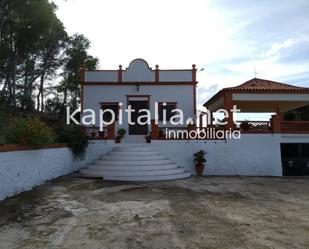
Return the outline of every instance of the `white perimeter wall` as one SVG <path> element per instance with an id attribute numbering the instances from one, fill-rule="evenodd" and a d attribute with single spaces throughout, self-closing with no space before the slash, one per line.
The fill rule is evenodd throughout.
<path id="1" fill-rule="evenodd" d="M 213 141 L 153 141 L 153 143 L 159 149 L 167 155 L 180 166 L 195 174 L 195 170 L 193 160 L 193 154 L 201 150 L 205 150 L 207 154 L 206 170 L 203 172 L 207 175 L 235 175 L 258 176 L 282 176 L 282 172 L 280 146 L 281 136 L 275 135 L 259 135 L 242 135 L 241 140 Z"/>
<path id="2" fill-rule="evenodd" d="M 195 174 L 195 170 L 193 160 L 193 154 L 203 149 L 207 152 L 207 158 L 205 175 L 233 175 L 256 176 L 282 176 L 281 156 L 280 149 L 280 143 L 309 143 L 309 135 L 287 135 L 259 134 L 253 135 L 243 134 L 241 140 L 213 141 L 164 141 L 160 140 L 152 141 L 152 146 L 160 151 L 180 166 Z M 29 190 L 36 186 L 54 178 L 68 174 L 78 170 L 117 146 L 128 146 L 128 144 L 115 144 L 114 141 L 93 141 L 88 147 L 86 155 L 83 160 L 74 160 L 71 152 L 66 148 L 0 153 L 0 200 L 24 191 Z"/>
<path id="3" fill-rule="evenodd" d="M 71 152 L 68 148 L 46 149 L 40 150 L 24 151 L 8 152 L 0 153 L 0 200 L 4 199 L 24 191 L 30 190 L 34 187 L 54 178 L 72 173 L 85 166 L 105 153 L 110 147 L 110 142 L 101 141 L 89 144 L 86 155 L 82 160 L 74 158 Z"/>

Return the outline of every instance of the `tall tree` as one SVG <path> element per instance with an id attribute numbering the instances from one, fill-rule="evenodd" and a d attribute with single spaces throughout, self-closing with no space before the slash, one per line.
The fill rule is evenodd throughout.
<path id="1" fill-rule="evenodd" d="M 18 105 L 23 108 L 29 106 L 33 106 L 34 101 L 33 97 L 35 91 L 38 90 L 42 103 L 44 88 L 44 80 L 54 74 L 55 70 L 60 66 L 56 63 L 63 46 L 62 45 L 66 37 L 63 25 L 58 19 L 55 13 L 56 6 L 47 0 L 1 0 L 0 5 L 0 82 L 2 85 L 0 96 L 1 102 L 14 107 Z M 36 82 L 40 79 L 39 88 Z"/>
<path id="2" fill-rule="evenodd" d="M 79 103 L 80 99 L 80 83 L 79 85 L 80 69 L 82 68 L 89 69 L 93 69 L 97 68 L 98 64 L 98 59 L 88 54 L 87 50 L 88 50 L 90 46 L 90 42 L 87 38 L 80 34 L 76 34 L 69 38 L 69 39 L 65 53 L 65 56 L 63 70 L 63 79 L 58 89 L 63 95 L 62 111 L 64 111 L 64 106 L 69 105 L 73 108 L 78 108 Z"/>

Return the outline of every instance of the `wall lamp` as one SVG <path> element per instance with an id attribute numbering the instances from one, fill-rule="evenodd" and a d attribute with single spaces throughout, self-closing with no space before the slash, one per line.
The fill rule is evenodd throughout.
<path id="1" fill-rule="evenodd" d="M 139 92 L 140 88 L 140 84 L 136 84 L 136 91 Z"/>

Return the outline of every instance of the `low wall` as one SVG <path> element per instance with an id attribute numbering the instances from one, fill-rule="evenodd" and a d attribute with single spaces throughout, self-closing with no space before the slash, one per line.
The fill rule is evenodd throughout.
<path id="1" fill-rule="evenodd" d="M 48 149 L 32 150 L 8 152 L 4 152 L 0 153 L 0 200 L 1 200 L 21 192 L 29 190 L 36 186 L 41 184 L 48 180 L 74 172 L 85 166 L 87 164 L 103 155 L 109 147 L 106 141 L 98 141 L 96 142 L 90 142 L 85 155 L 84 159 L 75 159 L 68 148 L 58 148 Z"/>
<path id="2" fill-rule="evenodd" d="M 309 135 L 295 135 L 265 134 L 243 134 L 241 140 L 213 141 L 194 141 L 182 140 L 174 141 L 154 140 L 150 146 L 154 146 L 168 157 L 191 173 L 195 174 L 193 159 L 193 154 L 198 151 L 204 149 L 207 153 L 207 158 L 205 175 L 233 175 L 256 176 L 282 176 L 282 171 L 280 147 L 280 143 L 286 143 L 309 142 Z M 107 152 L 117 146 L 128 146 L 128 144 L 116 144 L 112 141 L 91 141 L 86 153 L 85 158 L 75 160 L 71 152 L 68 148 L 61 148 L 8 152 L 0 153 L 0 200 L 24 191 L 29 190 L 36 186 L 54 178 L 68 174 L 78 170 Z"/>
<path id="3" fill-rule="evenodd" d="M 256 176 L 282 176 L 282 172 L 280 146 L 281 136 L 270 134 L 243 134 L 241 140 L 213 141 L 161 141 L 157 140 L 152 142 L 159 149 L 167 155 L 180 166 L 184 167 L 188 171 L 195 175 L 195 170 L 193 160 L 193 154 L 201 150 L 205 150 L 207 153 L 206 158 L 207 156 L 206 168 L 204 172 L 207 175 L 233 175 Z"/>

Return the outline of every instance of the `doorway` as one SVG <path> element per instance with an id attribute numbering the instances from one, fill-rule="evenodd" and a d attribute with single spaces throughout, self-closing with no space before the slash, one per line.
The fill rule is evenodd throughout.
<path id="1" fill-rule="evenodd" d="M 145 114 L 143 111 L 140 115 L 139 110 L 145 109 L 149 109 L 149 102 L 145 100 L 129 100 L 128 103 L 134 111 L 131 116 L 131 121 L 136 124 L 132 125 L 129 124 L 129 135 L 147 135 L 148 133 L 148 126 L 147 124 L 143 125 L 138 124 L 137 122 L 138 118 L 142 115 L 146 115 Z M 142 118 L 140 119 L 142 122 L 146 122 L 147 120 L 147 118 Z"/>
<path id="2" fill-rule="evenodd" d="M 286 176 L 308 176 L 309 174 L 309 143 L 284 143 L 286 144 L 281 144 L 281 155 L 282 159 L 283 175 Z"/>

